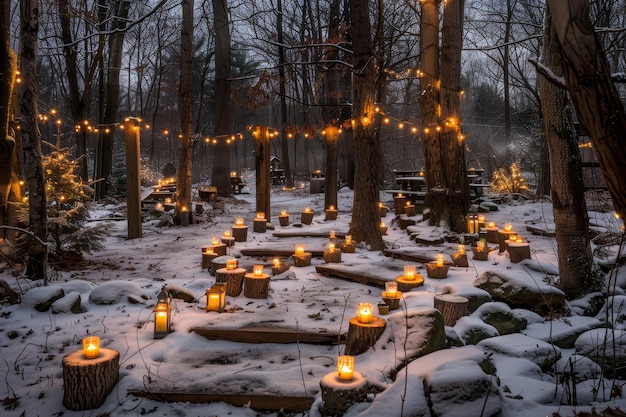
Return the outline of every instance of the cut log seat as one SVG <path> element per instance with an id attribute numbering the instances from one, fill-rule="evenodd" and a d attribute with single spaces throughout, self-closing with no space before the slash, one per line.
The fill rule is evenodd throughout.
<path id="1" fill-rule="evenodd" d="M 352 269 L 349 264 L 325 264 L 323 265 L 318 265 L 315 267 L 318 274 L 340 278 L 359 283 L 380 288 L 384 288 L 385 284 L 388 280 L 380 278 L 380 271 L 372 268 L 371 272 L 367 272 L 362 269 L 356 271 Z"/>
<path id="2" fill-rule="evenodd" d="M 296 329 L 265 326 L 248 326 L 235 329 L 219 329 L 212 327 L 196 327 L 191 329 L 191 331 L 210 340 L 224 340 L 245 343 L 279 343 L 283 344 L 292 343 L 301 343 L 325 345 L 335 345 L 345 342 L 345 335 L 339 335 L 331 333 L 311 332 Z"/>

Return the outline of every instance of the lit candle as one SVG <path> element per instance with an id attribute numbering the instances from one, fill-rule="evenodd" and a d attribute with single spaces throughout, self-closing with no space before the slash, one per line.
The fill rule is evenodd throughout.
<path id="1" fill-rule="evenodd" d="M 344 240 L 346 245 L 351 245 L 352 243 L 352 236 L 350 235 L 346 235 Z"/>
<path id="2" fill-rule="evenodd" d="M 216 237 L 213 237 L 211 240 L 211 244 L 214 245 L 218 245 L 220 244 L 220 240 Z"/>
<path id="3" fill-rule="evenodd" d="M 515 243 L 524 243 L 524 241 L 522 237 L 518 236 L 517 236 L 515 240 Z"/>
<path id="4" fill-rule="evenodd" d="M 336 237 L 335 231 L 333 230 L 331 230 L 329 235 L 329 239 L 335 239 Z"/>
<path id="5" fill-rule="evenodd" d="M 373 308 L 371 303 L 359 303 L 358 309 L 357 313 L 358 321 L 365 324 L 371 322 L 373 317 Z"/>
<path id="6" fill-rule="evenodd" d="M 444 265 L 444 261 L 445 259 L 443 254 L 437 254 L 436 257 L 436 266 L 441 267 L 445 266 Z"/>
<path id="7" fill-rule="evenodd" d="M 265 217 L 265 213 L 263 212 L 257 212 L 256 215 L 256 219 L 263 219 L 264 221 Z"/>
<path id="8" fill-rule="evenodd" d="M 155 333 L 164 333 L 168 332 L 168 314 L 166 310 L 162 309 L 158 305 L 155 314 Z"/>
<path id="9" fill-rule="evenodd" d="M 295 254 L 298 255 L 304 255 L 305 248 L 303 244 L 298 244 L 296 245 L 295 246 Z"/>
<path id="10" fill-rule="evenodd" d="M 386 227 L 385 223 L 383 222 L 380 223 L 380 228 L 382 229 Z"/>
<path id="11" fill-rule="evenodd" d="M 253 266 L 253 272 L 254 276 L 259 277 L 263 275 L 263 266 L 262 264 L 258 264 Z"/>
<path id="12" fill-rule="evenodd" d="M 283 216 L 287 216 L 288 214 L 287 210 L 281 210 L 280 215 Z"/>
<path id="13" fill-rule="evenodd" d="M 231 236 L 231 232 L 227 230 L 226 232 L 225 230 L 223 236 L 226 238 L 230 238 Z"/>
<path id="14" fill-rule="evenodd" d="M 385 283 L 386 297 L 390 298 L 394 298 L 398 295 L 397 286 L 397 282 L 393 281 L 388 281 L 386 282 Z"/>
<path id="15" fill-rule="evenodd" d="M 203 249 L 203 254 L 208 254 L 206 255 L 212 254 L 214 253 L 214 249 L 211 247 L 206 247 L 204 248 Z"/>
<path id="16" fill-rule="evenodd" d="M 227 259 L 226 264 L 226 269 L 229 270 L 233 270 L 237 268 L 237 260 L 235 259 Z"/>
<path id="17" fill-rule="evenodd" d="M 459 255 L 461 255 L 465 254 L 466 250 L 465 252 L 465 245 L 461 244 L 458 244 L 458 249 L 457 251 Z"/>
<path id="18" fill-rule="evenodd" d="M 504 225 L 504 230 L 507 231 L 512 231 L 512 225 L 508 223 Z"/>
<path id="19" fill-rule="evenodd" d="M 354 367 L 354 357 L 347 355 L 343 355 L 338 357 L 338 376 L 339 380 L 344 381 L 350 381 L 353 379 Z"/>
<path id="20" fill-rule="evenodd" d="M 379 208 L 382 208 L 384 206 L 383 203 L 384 202 L 379 202 L 378 204 Z"/>
<path id="21" fill-rule="evenodd" d="M 511 242 L 515 242 L 517 238 L 517 235 L 515 234 L 510 234 L 508 238 L 509 241 Z"/>
<path id="22" fill-rule="evenodd" d="M 83 353 L 86 358 L 91 359 L 99 357 L 100 353 L 100 338 L 97 336 L 89 336 L 82 339 L 83 349 Z"/>
<path id="23" fill-rule="evenodd" d="M 273 264 L 275 268 L 279 268 L 280 266 L 280 259 L 278 258 L 274 258 L 273 260 Z"/>
<path id="24" fill-rule="evenodd" d="M 483 214 L 479 214 L 478 217 L 478 221 L 479 225 L 484 225 L 485 223 L 485 215 Z"/>
<path id="25" fill-rule="evenodd" d="M 328 210 L 334 210 L 334 208 L 335 210 L 334 205 L 330 205 L 328 208 Z"/>
<path id="26" fill-rule="evenodd" d="M 172 203 L 171 202 L 171 197 L 170 199 L 169 197 L 165 199 L 165 203 L 168 204 Z"/>
<path id="27" fill-rule="evenodd" d="M 333 243 L 329 243 L 328 247 L 328 251 L 331 253 L 334 252 L 335 248 L 335 244 Z"/>
<path id="28" fill-rule="evenodd" d="M 219 311 L 220 309 L 220 302 L 221 298 L 220 294 L 216 293 L 209 292 L 208 295 L 208 300 L 207 311 Z"/>
<path id="29" fill-rule="evenodd" d="M 244 224 L 244 218 L 242 217 L 237 217 L 235 223 L 238 226 L 243 226 Z"/>
<path id="30" fill-rule="evenodd" d="M 416 271 L 416 266 L 414 265 L 405 265 L 404 268 L 404 279 L 407 280 L 411 280 L 411 281 L 415 279 Z"/>
<path id="31" fill-rule="evenodd" d="M 402 193 L 398 193 L 397 197 L 399 198 L 403 198 L 404 197 Z"/>
<path id="32" fill-rule="evenodd" d="M 303 211 L 303 212 L 308 213 L 312 212 L 311 211 L 311 208 L 310 207 L 306 207 Z"/>
<path id="33" fill-rule="evenodd" d="M 487 224 L 487 228 L 493 229 L 497 228 L 497 226 L 495 222 L 490 222 Z"/>
<path id="34" fill-rule="evenodd" d="M 485 251 L 487 248 L 487 244 L 486 240 L 482 239 L 477 242 L 477 250 L 481 252 Z"/>

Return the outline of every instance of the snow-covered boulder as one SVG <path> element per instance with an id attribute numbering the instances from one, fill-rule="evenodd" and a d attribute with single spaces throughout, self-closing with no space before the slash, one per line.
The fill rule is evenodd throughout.
<path id="1" fill-rule="evenodd" d="M 561 306 L 565 301 L 565 296 L 564 292 L 557 288 L 544 282 L 541 278 L 524 271 L 514 270 L 492 270 L 484 272 L 474 280 L 474 285 L 486 291 L 492 296 L 494 300 L 502 300 L 510 305 L 519 306 L 526 306 L 530 309 Z"/>
<path id="2" fill-rule="evenodd" d="M 478 343 L 477 347 L 491 352 L 530 360 L 544 369 L 551 366 L 562 356 L 560 348 L 544 341 L 520 334 L 511 334 L 484 340 Z"/>
<path id="3" fill-rule="evenodd" d="M 499 336 L 498 330 L 494 327 L 486 323 L 478 317 L 472 316 L 464 316 L 459 319 L 455 325 L 454 329 L 464 342 L 468 345 L 474 345 L 482 340 L 493 337 Z"/>
<path id="4" fill-rule="evenodd" d="M 363 405 L 368 403 L 362 403 L 361 406 L 353 406 L 343 417 L 377 417 L 389 415 L 396 415 L 406 417 L 431 417 L 430 411 L 424 390 L 423 378 L 410 374 L 405 378 L 403 377 L 398 379 L 381 393 L 376 396 L 367 409 L 363 410 Z"/>
<path id="5" fill-rule="evenodd" d="M 566 317 L 556 318 L 539 323 L 535 323 L 528 325 L 526 329 L 522 330 L 521 333 L 553 344 L 563 349 L 569 349 L 574 348 L 575 342 L 582 333 L 595 328 L 603 327 L 603 323 L 599 320 L 592 317 L 579 316 Z"/>
<path id="6" fill-rule="evenodd" d="M 0 304 L 17 304 L 19 301 L 19 296 L 10 286 L 6 281 L 0 279 Z"/>
<path id="7" fill-rule="evenodd" d="M 502 406 L 497 386 L 497 380 L 495 376 L 486 374 L 476 361 L 470 360 L 464 360 L 447 363 L 427 375 L 425 379 L 426 390 L 431 406 L 432 415 L 440 417 L 475 416 L 496 416 L 501 410 Z"/>
<path id="8" fill-rule="evenodd" d="M 576 354 L 586 357 L 601 365 L 606 373 L 610 375 L 615 371 L 622 377 L 626 377 L 626 337 L 626 331 L 619 329 L 616 330 L 603 328 L 599 328 L 590 330 L 579 336 L 575 343 Z"/>
<path id="9" fill-rule="evenodd" d="M 527 324 L 527 320 L 520 314 L 517 314 L 511 310 L 509 306 L 501 302 L 490 302 L 482 305 L 471 315 L 480 318 L 481 320 L 497 329 L 500 335 L 504 335 L 513 333 L 517 333 L 526 328 Z"/>
<path id="10" fill-rule="evenodd" d="M 614 295 L 607 298 L 605 303 L 596 316 L 597 319 L 607 324 L 614 329 L 626 329 L 626 295 Z"/>
<path id="11" fill-rule="evenodd" d="M 187 303 L 191 303 L 195 301 L 195 296 L 191 291 L 184 287 L 176 285 L 168 285 L 166 288 L 171 297 L 176 299 L 180 299 Z"/>
<path id="12" fill-rule="evenodd" d="M 557 361 L 554 367 L 555 372 L 560 380 L 564 381 L 573 380 L 576 384 L 586 380 L 590 380 L 598 378 L 602 375 L 602 369 L 597 363 L 590 359 L 580 355 L 574 354 L 567 357 L 564 357 Z"/>
<path id="13" fill-rule="evenodd" d="M 77 292 L 72 292 L 57 300 L 52 304 L 51 310 L 53 314 L 66 313 L 70 312 L 76 314 L 81 313 L 81 295 Z"/>
<path id="14" fill-rule="evenodd" d="M 41 312 L 47 312 L 55 301 L 64 297 L 65 293 L 62 287 L 54 285 L 39 287 L 35 287 L 27 291 L 22 297 L 21 305 L 29 308 L 33 308 Z"/>
<path id="15" fill-rule="evenodd" d="M 150 296 L 144 293 L 144 292 L 139 286 L 132 282 L 115 280 L 103 283 L 93 290 L 91 292 L 89 296 L 89 302 L 93 304 L 104 305 L 109 305 L 121 302 L 136 302 L 135 298 L 145 300 L 150 299 Z"/>

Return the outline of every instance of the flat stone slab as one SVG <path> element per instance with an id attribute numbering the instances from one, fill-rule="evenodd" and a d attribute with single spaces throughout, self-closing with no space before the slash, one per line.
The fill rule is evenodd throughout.
<path id="1" fill-rule="evenodd" d="M 527 359 L 543 368 L 550 366 L 561 358 L 561 350 L 556 346 L 541 340 L 521 334 L 510 334 L 491 338 L 483 340 L 477 344 L 477 347 L 496 353 Z"/>
<path id="2" fill-rule="evenodd" d="M 521 331 L 521 333 L 553 344 L 561 348 L 566 349 L 574 348 L 575 340 L 582 334 L 589 330 L 604 326 L 603 322 L 593 317 L 577 316 L 556 319 L 542 323 L 529 324 L 526 329 Z"/>

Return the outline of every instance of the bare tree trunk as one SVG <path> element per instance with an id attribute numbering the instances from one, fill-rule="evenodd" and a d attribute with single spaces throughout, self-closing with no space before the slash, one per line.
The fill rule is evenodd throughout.
<path id="1" fill-rule="evenodd" d="M 369 9 L 367 0 L 349 0 L 353 22 L 350 28 L 354 57 L 353 72 L 353 102 L 352 109 L 354 121 L 353 129 L 355 148 L 355 177 L 354 200 L 350 232 L 356 242 L 364 242 L 373 250 L 384 249 L 384 244 L 379 226 L 380 219 L 378 210 L 379 192 L 378 174 L 379 160 L 379 146 L 374 130 L 374 90 L 376 83 L 375 61 L 371 36 Z"/>
<path id="2" fill-rule="evenodd" d="M 23 88 L 20 100 L 22 143 L 24 154 L 24 166 L 29 192 L 29 214 L 30 226 L 35 238 L 29 248 L 29 259 L 27 267 L 27 275 L 32 279 L 42 279 L 47 286 L 47 246 L 41 242 L 47 242 L 47 204 L 44 173 L 42 165 L 41 144 L 40 132 L 37 123 L 38 109 L 37 105 L 36 68 L 38 48 L 38 0 L 21 0 L 20 5 L 21 26 L 20 63 L 23 80 Z"/>
<path id="3" fill-rule="evenodd" d="M 189 216 L 191 212 L 192 151 L 192 106 L 193 96 L 192 92 L 193 62 L 193 25 L 194 19 L 193 14 L 194 0 L 184 0 L 181 2 L 182 10 L 180 73 L 179 96 L 178 104 L 180 129 L 177 189 L 177 210 L 181 217 L 181 224 L 188 224 L 188 221 L 182 220 L 182 216 Z"/>
<path id="4" fill-rule="evenodd" d="M 623 219 L 626 214 L 626 189 L 621 185 L 626 175 L 626 118 L 623 106 L 612 79 L 605 55 L 594 33 L 594 29 L 589 19 L 589 0 L 571 0 L 567 2 L 556 0 L 548 0 L 557 36 L 559 40 L 566 85 L 575 107 L 578 118 L 589 135 L 604 176 L 617 215 Z"/>
<path id="5" fill-rule="evenodd" d="M 282 127 L 280 139 L 281 143 L 281 150 L 283 165 L 285 172 L 285 186 L 292 189 L 294 185 L 289 155 L 289 139 L 287 129 L 287 122 L 286 83 L 285 65 L 286 61 L 283 43 L 283 11 L 282 0 L 277 0 L 277 31 L 278 53 L 279 64 L 278 68 L 279 72 L 279 87 L 280 111 L 281 117 L 280 122 Z"/>
<path id="6" fill-rule="evenodd" d="M 232 131 L 233 125 L 230 98 L 230 91 L 231 39 L 229 28 L 228 11 L 226 0 L 213 0 L 213 6 L 216 35 L 215 59 L 216 73 L 216 123 L 216 134 L 227 134 Z M 214 147 L 214 155 L 212 173 L 212 182 L 217 186 L 219 195 L 228 196 L 232 194 L 232 190 L 230 182 L 230 146 L 222 139 Z"/>
<path id="7" fill-rule="evenodd" d="M 566 90 L 552 83 L 544 77 L 539 77 L 544 130 L 549 148 L 552 204 L 554 215 L 559 271 L 559 287 L 570 297 L 578 297 L 584 293 L 587 281 L 591 273 L 593 263 L 588 230 L 589 222 L 584 196 L 581 162 L 577 137 L 574 127 L 568 94 Z M 544 34 L 542 60 L 543 65 L 558 77 L 562 77 L 561 57 L 549 7 L 547 7 L 544 25 Z"/>

